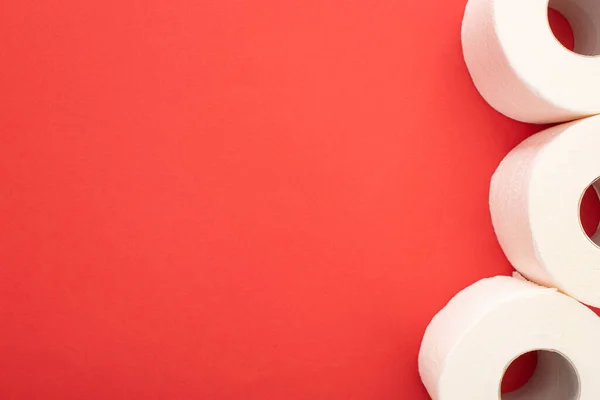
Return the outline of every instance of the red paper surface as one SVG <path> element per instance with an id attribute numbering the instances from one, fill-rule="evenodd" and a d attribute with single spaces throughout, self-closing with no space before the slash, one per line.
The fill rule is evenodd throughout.
<path id="1" fill-rule="evenodd" d="M 421 338 L 428 321 L 459 290 L 481 278 L 512 271 L 495 238 L 488 213 L 488 182 L 499 161 L 520 141 L 542 128 L 511 121 L 488 107 L 472 85 L 461 55 L 460 27 L 465 0 L 427 1 L 209 1 L 159 0 L 144 1 L 4 0 L 0 5 L 0 339 L 0 398 L 5 399 L 223 399 L 426 400 L 428 396 L 419 380 L 416 361 Z M 522 379 L 531 363 L 525 363 L 509 384 Z"/>

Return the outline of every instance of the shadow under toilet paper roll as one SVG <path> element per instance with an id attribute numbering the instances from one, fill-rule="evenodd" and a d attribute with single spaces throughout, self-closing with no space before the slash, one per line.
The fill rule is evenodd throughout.
<path id="1" fill-rule="evenodd" d="M 426 330 L 419 353 L 419 371 L 423 382 L 433 400 L 465 399 L 494 400 L 590 400 L 600 398 L 600 383 L 596 372 L 600 364 L 600 345 L 597 340 L 600 335 L 600 319 L 589 309 L 575 300 L 552 289 L 543 287 L 524 280 L 501 276 L 482 280 L 468 287 L 456 295 L 432 320 Z M 521 355 L 538 349 L 538 363 L 532 378 L 522 387 L 514 392 L 501 394 L 500 387 L 503 375 L 511 362 Z"/>
<path id="2" fill-rule="evenodd" d="M 511 151 L 500 164 L 492 178 L 490 188 L 490 209 L 493 225 L 500 244 L 509 261 L 526 278 L 542 285 L 556 288 L 582 302 L 595 307 L 600 306 L 600 229 L 589 238 L 582 225 L 579 212 L 583 196 L 590 185 L 599 193 L 600 189 L 600 115 L 552 127 L 528 138 Z"/>
<path id="3" fill-rule="evenodd" d="M 523 122 L 540 123 L 564 122 L 600 113 L 600 97 L 596 95 L 600 90 L 600 2 L 593 0 L 539 0 L 517 1 L 495 0 L 468 0 L 462 26 L 462 46 L 466 65 L 477 89 L 485 100 L 496 110 L 509 117 Z M 574 34 L 574 50 L 569 50 L 555 38 L 548 20 L 548 7 L 559 11 L 569 22 Z"/>

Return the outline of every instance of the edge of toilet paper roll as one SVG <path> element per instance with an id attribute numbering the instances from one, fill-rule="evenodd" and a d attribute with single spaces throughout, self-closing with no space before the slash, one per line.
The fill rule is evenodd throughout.
<path id="1" fill-rule="evenodd" d="M 452 341 L 462 333 L 469 332 L 486 316 L 488 312 L 514 300 L 535 295 L 541 291 L 557 292 L 556 288 L 551 288 L 539 285 L 524 278 L 517 278 L 509 276 L 496 276 L 479 280 L 455 294 L 432 319 L 426 329 L 421 344 L 418 359 L 418 368 L 421 379 L 428 391 L 437 388 L 437 381 L 444 368 L 444 364 L 452 350 L 459 342 Z M 501 282 L 506 286 L 495 288 L 498 292 L 497 296 L 490 292 L 489 287 L 494 282 Z M 459 309 L 467 317 L 463 320 L 454 318 Z M 475 302 L 471 301 L 475 297 L 480 298 L 484 301 Z M 444 331 L 443 335 L 435 333 Z M 452 319 L 455 323 L 449 323 Z M 432 398 L 436 398 L 432 392 Z"/>
<path id="2" fill-rule="evenodd" d="M 515 270 L 512 274 L 512 277 L 519 280 L 527 282 L 533 283 L 535 284 L 534 282 L 530 281 L 518 272 L 516 271 Z"/>
<path id="3" fill-rule="evenodd" d="M 512 278 L 525 282 L 529 283 L 529 284 L 537 286 L 544 289 L 550 289 L 557 292 L 562 293 L 559 288 L 545 286 L 530 280 L 523 275 L 521 274 L 517 271 L 513 271 L 512 275 Z"/>
<path id="4" fill-rule="evenodd" d="M 530 117 L 525 114 L 521 114 L 523 99 L 529 104 L 536 104 L 538 109 L 547 108 L 546 104 L 534 95 L 533 89 L 522 78 L 517 71 L 513 68 L 497 35 L 497 27 L 492 0 L 469 0 L 466 5 L 461 27 L 461 42 L 464 61 L 474 86 L 486 103 L 499 113 L 509 118 L 524 122 L 532 122 Z M 495 99 L 500 98 L 499 92 L 510 92 L 511 101 L 506 107 L 503 102 Z M 516 82 L 524 84 L 521 87 Z M 494 75 L 496 79 L 489 78 Z M 496 83 L 502 80 L 502 84 Z"/>
<path id="5" fill-rule="evenodd" d="M 527 138 L 512 149 L 502 160 L 492 175 L 489 193 L 489 208 L 493 229 L 504 254 L 513 267 L 527 280 L 546 287 L 559 287 L 550 272 L 545 270 L 539 261 L 538 249 L 534 239 L 530 234 L 524 234 L 531 231 L 529 193 L 529 182 L 537 159 L 544 153 L 546 145 L 553 141 L 564 131 L 576 123 L 572 121 L 546 129 Z"/>

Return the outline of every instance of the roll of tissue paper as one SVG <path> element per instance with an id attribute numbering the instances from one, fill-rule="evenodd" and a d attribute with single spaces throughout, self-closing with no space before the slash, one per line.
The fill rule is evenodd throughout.
<path id="1" fill-rule="evenodd" d="M 516 120 L 535 123 L 562 122 L 600 113 L 600 21 L 600 2 L 592 0 L 469 0 L 464 15 L 462 30 L 463 51 L 466 64 L 476 87 L 487 102 L 498 111 Z M 564 47 L 555 37 L 548 22 L 548 6 L 562 13 L 571 24 L 575 40 L 575 50 L 571 51 Z"/>
<path id="2" fill-rule="evenodd" d="M 542 285 L 556 288 L 589 305 L 600 306 L 600 232 L 589 238 L 584 231 L 579 214 L 582 197 L 590 185 L 598 192 L 600 171 L 600 115 L 556 126 L 532 136 L 513 149 L 500 164 L 492 178 L 490 192 L 490 206 L 492 222 L 500 244 L 510 262 L 526 278 Z"/>
<path id="3" fill-rule="evenodd" d="M 600 319 L 589 309 L 575 300 L 552 289 L 539 286 L 527 281 L 503 276 L 481 280 L 457 294 L 433 319 L 426 330 L 419 353 L 419 373 L 432 399 L 437 400 L 535 400 L 594 400 L 600 398 L 600 380 L 597 373 L 600 365 Z M 523 354 L 538 350 L 538 364 L 532 377 L 521 389 L 500 396 L 500 386 L 504 373 L 513 360 Z"/>

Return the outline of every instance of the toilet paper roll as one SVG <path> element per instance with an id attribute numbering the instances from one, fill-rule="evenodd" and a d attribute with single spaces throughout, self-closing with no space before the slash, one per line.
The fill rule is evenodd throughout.
<path id="1" fill-rule="evenodd" d="M 455 296 L 433 319 L 427 328 L 421 346 L 418 361 L 421 379 L 433 400 L 595 400 L 600 398 L 600 381 L 597 374 L 600 363 L 600 319 L 589 309 L 575 300 L 553 289 L 542 287 L 527 281 L 501 276 L 482 280 L 465 289 Z M 522 388 L 510 393 L 500 395 L 500 386 L 504 373 L 513 360 L 523 354 L 538 350 L 538 364 L 532 377 Z"/>
<path id="2" fill-rule="evenodd" d="M 535 123 L 562 122 L 600 113 L 600 31 L 600 2 L 592 0 L 469 0 L 465 11 L 462 28 L 462 42 L 465 61 L 476 88 L 488 103 L 498 111 L 516 120 Z M 575 53 L 567 49 L 556 39 L 550 28 L 547 13 L 548 6 L 562 13 L 572 25 L 575 41 Z"/>
<path id="3" fill-rule="evenodd" d="M 589 118 L 556 126 L 532 136 L 513 149 L 500 164 L 492 178 L 490 192 L 490 206 L 492 222 L 500 244 L 510 262 L 525 278 L 545 286 L 555 287 L 583 302 L 596 307 L 600 306 L 600 246 L 600 236 L 598 232 L 590 239 L 583 230 L 579 213 L 581 200 L 590 184 L 598 191 L 600 184 L 597 180 L 600 175 L 600 115 Z"/>

